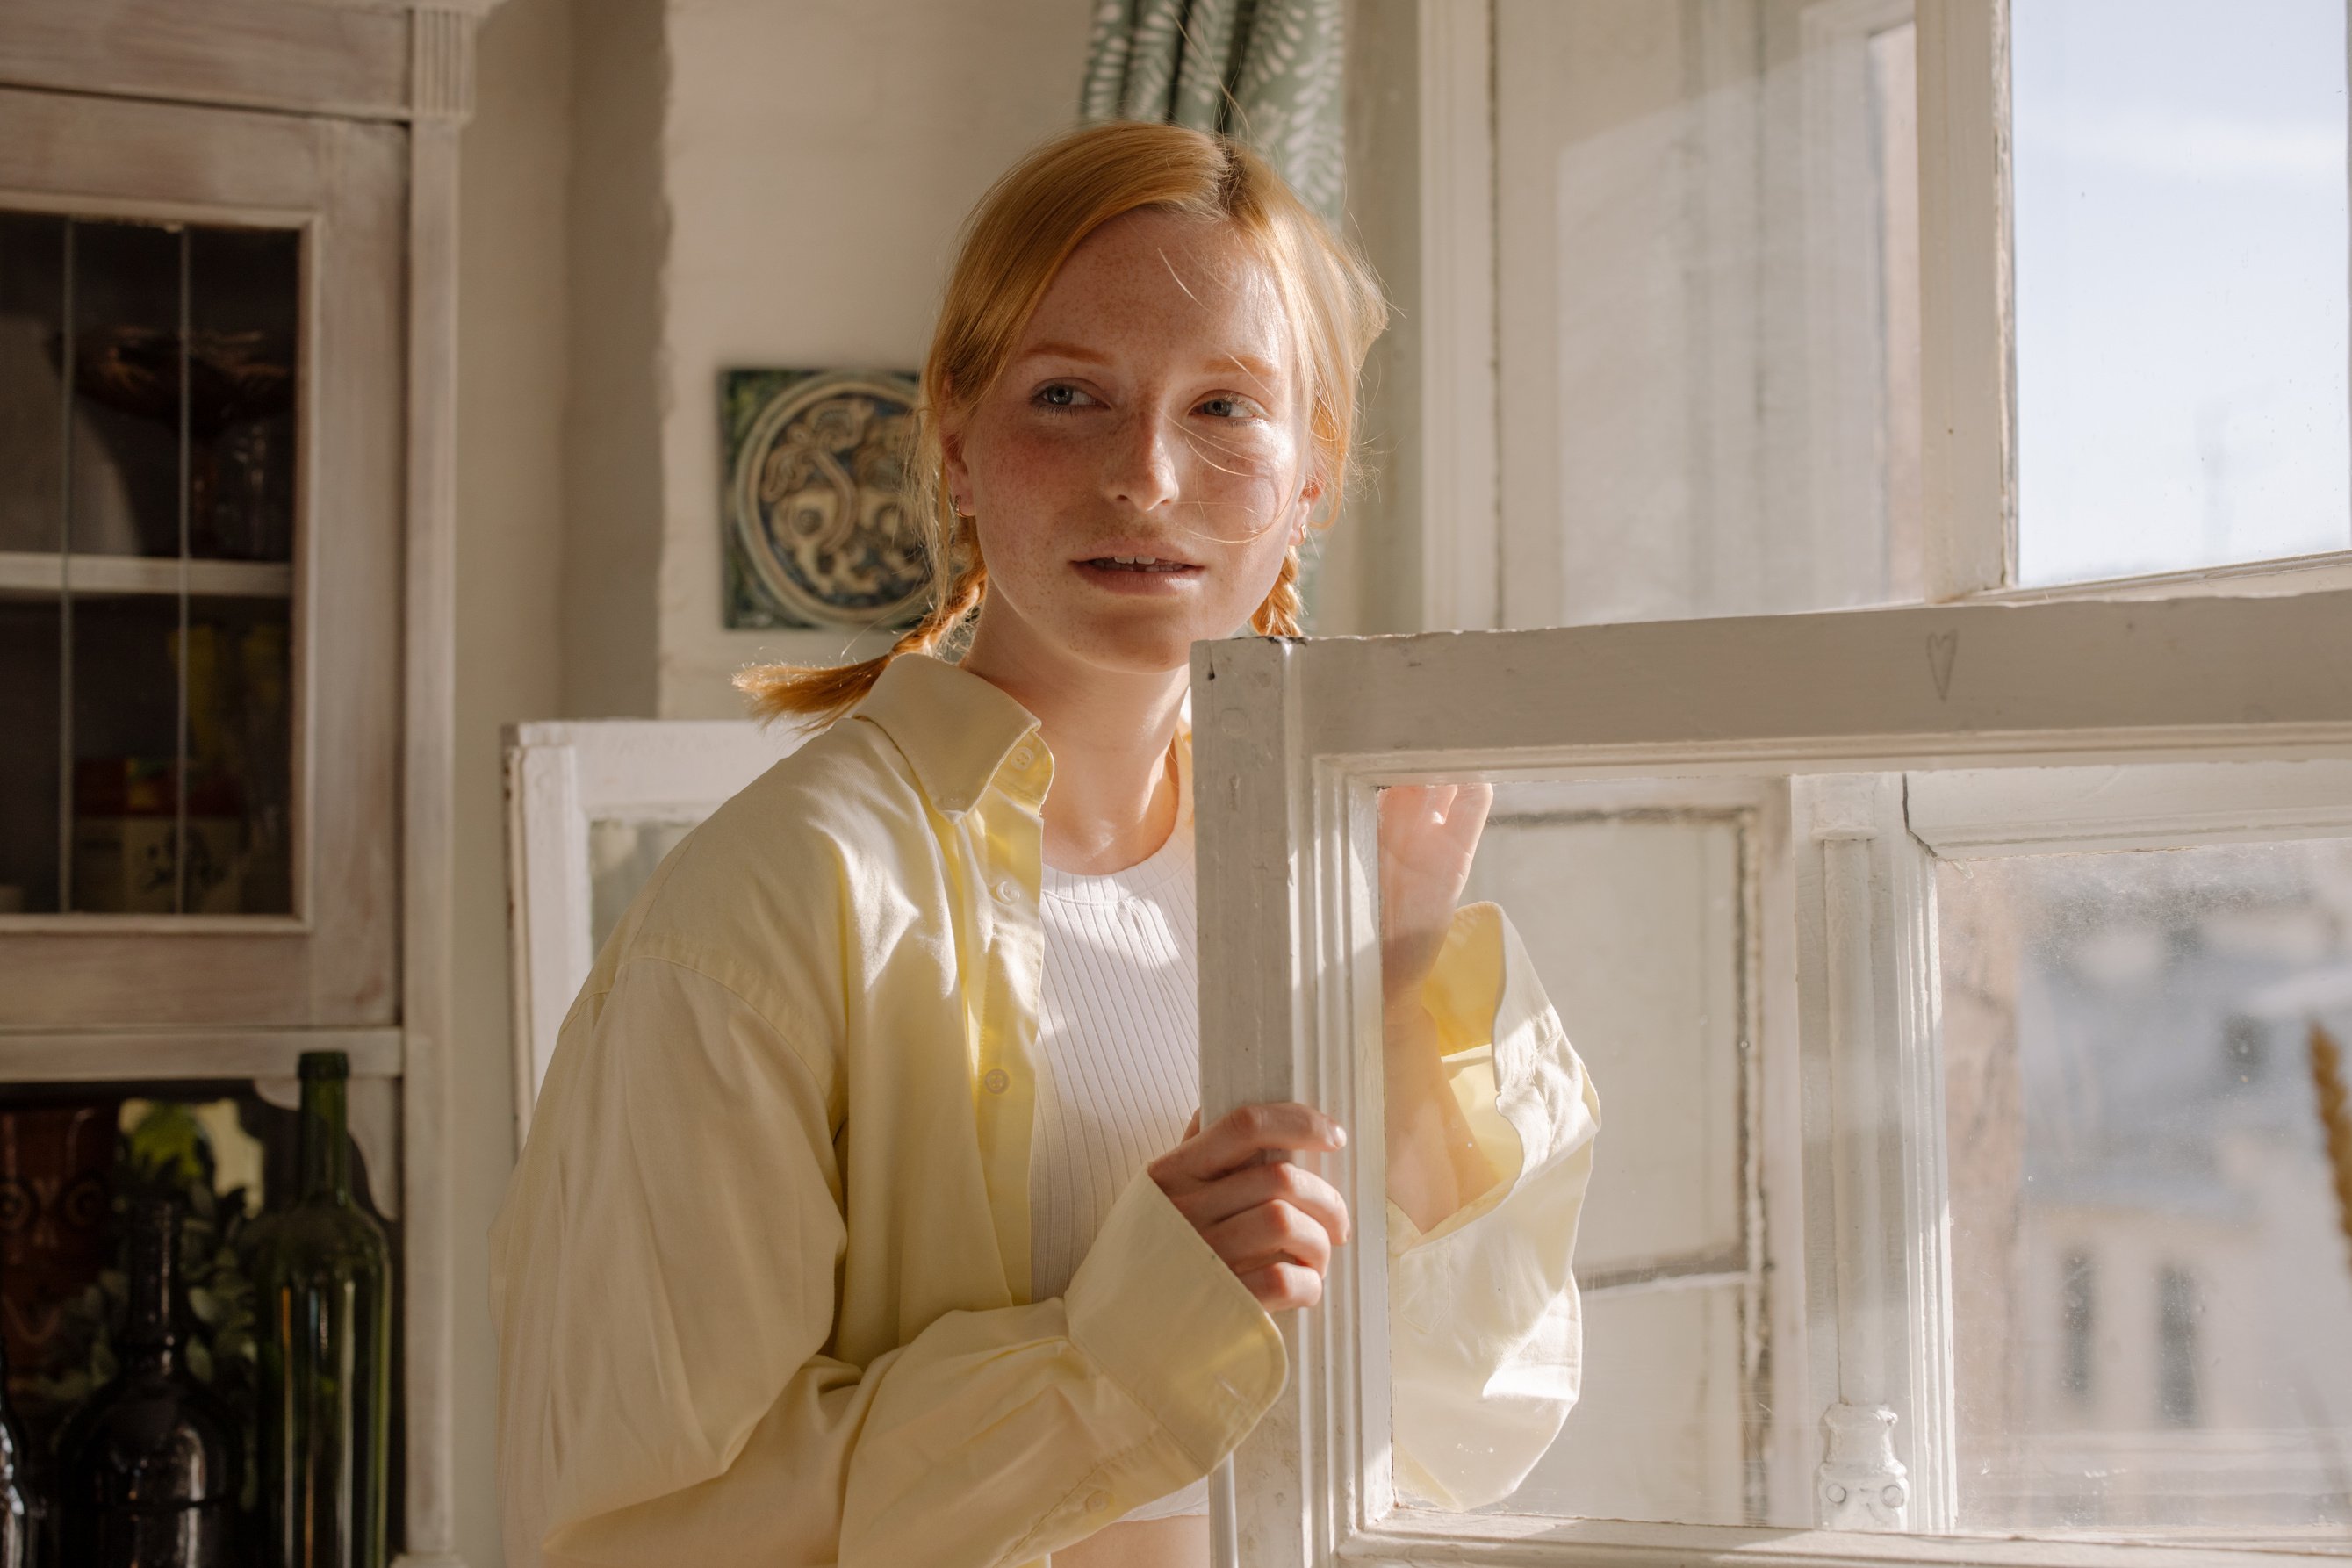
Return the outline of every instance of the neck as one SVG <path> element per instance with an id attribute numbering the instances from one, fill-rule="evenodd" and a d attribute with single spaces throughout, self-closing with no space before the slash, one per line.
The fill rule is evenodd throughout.
<path id="1" fill-rule="evenodd" d="M 1037 638 L 992 631 L 986 609 L 961 668 L 993 683 L 1038 717 L 1044 740 L 1054 756 L 1055 773 L 1044 811 L 1044 859 L 1057 870 L 1098 875 L 1138 864 L 1165 843 L 1178 818 L 1177 784 L 1170 755 L 1190 677 L 1187 669 L 1138 672 L 1102 668 L 1045 646 Z"/>
<path id="2" fill-rule="evenodd" d="M 340 1079 L 321 1079 L 305 1083 L 299 1137 L 300 1193 L 305 1199 L 348 1200 L 351 1193 L 345 1132 L 346 1082 Z"/>
<path id="3" fill-rule="evenodd" d="M 178 1338 L 174 1321 L 176 1215 L 168 1205 L 156 1205 L 134 1210 L 131 1240 L 130 1297 L 119 1349 L 125 1366 L 135 1371 L 170 1373 L 176 1364 Z"/>

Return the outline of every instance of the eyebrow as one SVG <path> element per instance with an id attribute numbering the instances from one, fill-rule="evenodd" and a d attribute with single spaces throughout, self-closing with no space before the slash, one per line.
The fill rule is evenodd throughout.
<path id="1" fill-rule="evenodd" d="M 1111 363 L 1108 356 L 1082 345 L 1056 341 L 1035 345 L 1019 355 L 1022 362 L 1037 358 L 1051 358 L 1106 367 Z M 1209 370 L 1237 369 L 1266 384 L 1278 379 L 1278 372 L 1273 364 L 1258 356 L 1244 353 L 1211 355 L 1202 362 L 1202 368 Z"/>
<path id="2" fill-rule="evenodd" d="M 1108 365 L 1110 362 L 1107 356 L 1080 345 L 1058 342 L 1048 342 L 1031 348 L 1019 356 L 1024 360 L 1044 357 L 1055 358 L 1098 365 Z"/>

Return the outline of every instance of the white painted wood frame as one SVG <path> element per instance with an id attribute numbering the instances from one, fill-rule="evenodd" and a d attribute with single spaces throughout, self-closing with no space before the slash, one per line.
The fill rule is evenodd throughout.
<path id="1" fill-rule="evenodd" d="M 2023 589 L 2014 586 L 2017 525 L 2015 336 L 2008 0 L 1824 0 L 1806 16 L 1813 31 L 1853 35 L 1911 9 L 1916 20 L 1923 509 L 1922 589 L 1927 602 L 2012 602 L 2335 591 L 2352 585 L 2352 550 Z M 1496 155 L 1492 0 L 1419 0 L 1422 321 L 1427 346 L 1421 394 L 1424 451 L 1422 510 L 1423 625 L 1433 629 L 1531 623 L 1508 606 L 1511 586 L 1539 600 L 1523 561 L 1515 567 L 1500 512 L 1511 479 L 1501 471 L 1492 420 L 1513 391 L 1499 384 L 1498 346 L 1504 331 L 1549 331 L 1550 323 L 1504 323 L 1496 319 Z M 1829 130 L 1818 110 L 1838 110 L 1832 98 L 1809 109 L 1816 135 Z M 1852 360 L 1855 345 L 1823 342 L 1822 353 Z M 1808 195 L 1836 204 L 1841 183 Z M 1842 155 L 1834 134 L 1822 151 L 1833 162 Z M 1815 215 L 1842 229 L 1836 212 Z"/>
<path id="2" fill-rule="evenodd" d="M 1495 252 L 1495 162 L 1492 81 L 1492 18 L 1487 0 L 1416 0 L 1420 225 L 1421 438 L 1422 626 L 1426 629 L 1487 628 L 1503 625 L 1496 408 L 1497 386 Z"/>
<path id="3" fill-rule="evenodd" d="M 1800 967 L 1809 1141 L 1827 1141 L 1806 1174 L 1807 1237 L 1831 1249 L 1808 1289 L 1829 1296 L 1812 1326 L 1833 1347 L 1813 1381 L 1822 1405 L 1886 1406 L 1931 1441 L 1906 1467 L 1908 1524 L 1936 1529 L 1948 1517 L 1949 1486 L 1932 1442 L 1948 1331 L 1933 1318 L 1941 1257 L 1940 1157 L 1930 944 L 1898 878 L 1924 876 L 1925 848 L 1904 829 L 1900 784 L 1822 777 L 1936 769 L 2233 761 L 2352 763 L 2352 594 L 2282 599 L 1943 606 L 1808 616 L 1368 639 L 1223 641 L 1195 647 L 1203 1115 L 1249 1101 L 1303 1099 L 1360 1128 L 1381 1126 L 1374 843 L 1376 790 L 1385 784 L 1461 777 L 1573 779 L 1723 774 L 1800 780 L 1809 803 L 1796 839 L 1824 905 L 1819 963 Z M 1385 1254 L 1369 1227 L 1334 1263 L 1322 1309 L 1284 1320 L 1292 1374 L 1281 1398 L 1236 1456 L 1213 1533 L 1221 1563 L 1271 1568 L 1360 1563 L 2211 1563 L 2266 1561 L 2263 1551 L 1889 1533 L 1879 1530 L 1693 1527 L 1394 1509 L 1386 1466 Z M 1384 1212 L 1381 1140 L 1363 1137 L 1322 1167 L 1362 1217 Z M 2312 772 L 2324 794 L 2342 773 Z"/>
<path id="4" fill-rule="evenodd" d="M 1948 600 L 2004 587 L 2014 579 L 2016 516 L 2015 389 L 2007 0 L 1917 0 L 1917 28 L 1922 369 L 1923 585 L 1928 599 Z"/>
<path id="5" fill-rule="evenodd" d="M 1840 1530 L 1950 1531 L 1958 1521 L 1954 1389 L 1932 867 L 1922 847 L 1906 834 L 1902 774 L 1876 773 L 1809 775 L 1793 780 L 1796 863 L 1795 938 L 1799 954 L 1799 1071 L 1803 1160 L 1802 1248 L 1806 1269 L 1809 1408 L 1818 1413 L 1815 1519 Z"/>
<path id="6" fill-rule="evenodd" d="M 517 1147 L 528 1133 L 530 1113 L 564 1018 L 594 963 L 590 835 L 593 822 L 697 824 L 806 738 L 797 728 L 735 721 L 616 720 L 526 723 L 507 728 L 504 756 Z"/>

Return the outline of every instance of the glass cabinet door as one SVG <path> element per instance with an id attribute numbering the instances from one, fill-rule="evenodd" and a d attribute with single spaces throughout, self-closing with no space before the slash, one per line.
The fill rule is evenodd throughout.
<path id="1" fill-rule="evenodd" d="M 401 127 L 0 89 L 0 1028 L 381 1026 L 397 1021 L 398 804 L 405 136 Z"/>
<path id="2" fill-rule="evenodd" d="M 0 779 L 0 913 L 291 915 L 292 633 L 303 235 L 299 229 L 136 222 L 0 209 L 0 637 L 8 648 L 5 728 L 20 738 Z"/>

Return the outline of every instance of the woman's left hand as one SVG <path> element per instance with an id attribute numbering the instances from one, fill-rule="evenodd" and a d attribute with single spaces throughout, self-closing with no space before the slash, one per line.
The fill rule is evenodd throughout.
<path id="1" fill-rule="evenodd" d="M 1390 786 L 1381 792 L 1379 804 L 1383 994 L 1391 1007 L 1414 999 L 1436 963 L 1468 876 L 1494 795 L 1490 784 Z"/>

